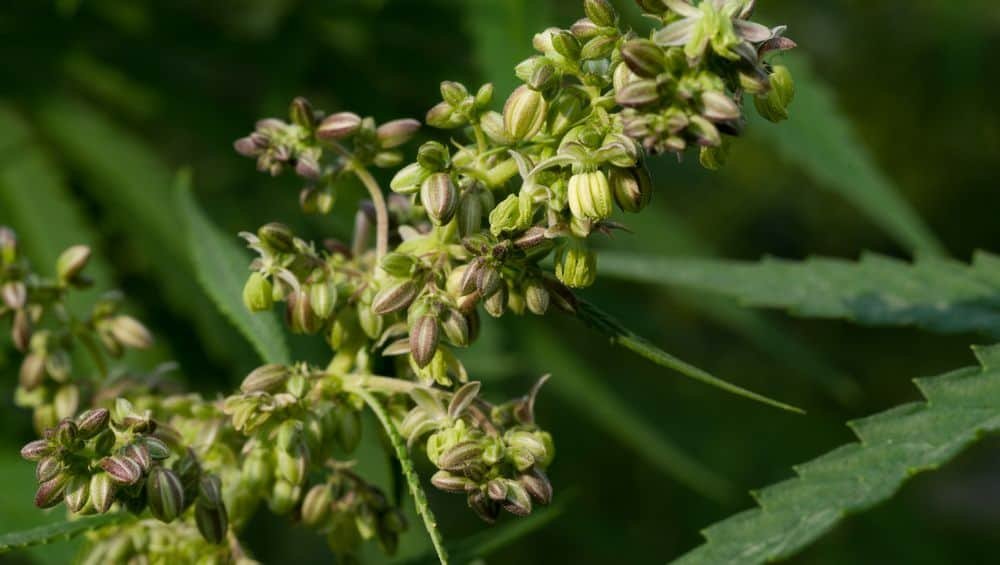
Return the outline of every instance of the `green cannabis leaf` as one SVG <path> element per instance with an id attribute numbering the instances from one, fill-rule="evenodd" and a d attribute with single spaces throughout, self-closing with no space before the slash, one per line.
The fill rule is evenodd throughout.
<path id="1" fill-rule="evenodd" d="M 19 532 L 14 532 L 0 535 L 0 554 L 19 549 L 64 541 L 91 530 L 118 523 L 131 519 L 129 515 L 122 513 L 111 513 L 102 515 L 83 517 L 78 519 L 46 525 Z"/>
<path id="2" fill-rule="evenodd" d="M 911 403 L 849 423 L 861 442 L 843 446 L 817 459 L 795 467 L 798 476 L 753 493 L 761 508 L 737 514 L 704 530 L 707 543 L 675 561 L 679 565 L 692 565 L 714 563 L 762 563 L 789 557 L 831 529 L 848 514 L 866 510 L 889 498 L 914 474 L 938 468 L 985 434 L 1000 430 L 1000 344 L 974 349 L 981 366 L 961 369 L 936 377 L 915 380 L 926 401 Z"/>

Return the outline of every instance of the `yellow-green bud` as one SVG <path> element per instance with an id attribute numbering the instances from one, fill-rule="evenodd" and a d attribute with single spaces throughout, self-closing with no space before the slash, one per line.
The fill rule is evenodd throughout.
<path id="1" fill-rule="evenodd" d="M 612 199 L 613 195 L 607 178 L 603 172 L 599 170 L 585 173 L 577 173 L 570 178 L 568 186 L 568 203 L 572 214 L 577 218 L 595 220 L 602 220 L 610 217 L 613 211 Z"/>
<path id="2" fill-rule="evenodd" d="M 756 96 L 754 100 L 755 106 L 762 117 L 773 122 L 779 122 L 788 118 L 788 108 L 794 98 L 795 90 L 793 78 L 787 67 L 778 65 L 773 68 L 770 78 L 770 90 L 764 94 Z"/>
<path id="3" fill-rule="evenodd" d="M 573 288 L 583 288 L 592 285 L 597 275 L 596 254 L 588 247 L 585 241 L 577 238 L 569 238 L 567 242 L 558 250 L 555 259 L 555 272 L 558 279 L 567 286 Z"/>
<path id="4" fill-rule="evenodd" d="M 90 247 L 83 245 L 76 245 L 65 250 L 58 258 L 56 267 L 58 276 L 61 282 L 69 282 L 74 281 L 85 267 L 91 255 L 91 251 Z"/>
<path id="5" fill-rule="evenodd" d="M 432 172 L 417 163 L 411 163 L 398 171 L 390 182 L 390 189 L 401 194 L 413 194 L 420 190 L 420 185 Z"/>
<path id="6" fill-rule="evenodd" d="M 611 27 L 616 25 L 618 16 L 614 8 L 608 0 L 585 0 L 584 5 L 584 9 L 587 16 L 592 22 L 598 26 L 605 27 Z"/>
<path id="7" fill-rule="evenodd" d="M 503 111 L 505 129 L 512 139 L 516 141 L 525 141 L 535 136 L 541 129 L 545 120 L 548 105 L 542 94 L 523 85 L 513 92 L 506 102 Z"/>
<path id="8" fill-rule="evenodd" d="M 243 301 L 247 309 L 253 312 L 257 312 L 269 310 L 273 305 L 273 287 L 271 281 L 258 272 L 252 272 L 243 289 Z"/>

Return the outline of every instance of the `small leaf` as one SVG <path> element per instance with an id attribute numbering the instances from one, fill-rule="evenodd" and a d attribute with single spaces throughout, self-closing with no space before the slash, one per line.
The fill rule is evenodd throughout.
<path id="1" fill-rule="evenodd" d="M 266 363 L 289 364 L 289 354 L 281 327 L 273 312 L 252 313 L 246 309 L 240 297 L 248 271 L 249 257 L 239 249 L 235 236 L 229 242 L 208 219 L 195 201 L 191 192 L 190 174 L 182 171 L 174 182 L 178 207 L 186 225 L 186 234 L 190 255 L 197 278 L 206 292 L 215 302 L 219 309 L 255 348 Z"/>
<path id="2" fill-rule="evenodd" d="M 67 540 L 91 530 L 118 523 L 131 519 L 130 515 L 123 513 L 113 513 L 87 517 L 42 526 L 18 532 L 13 532 L 0 535 L 0 554 L 19 549 L 35 546 L 49 544 Z"/>
<path id="3" fill-rule="evenodd" d="M 620 345 L 657 364 L 674 370 L 688 377 L 739 396 L 794 413 L 804 414 L 805 412 L 801 409 L 761 395 L 725 381 L 666 352 L 630 331 L 609 315 L 586 301 L 578 300 L 576 316 L 587 325 L 608 336 L 613 343 Z"/>

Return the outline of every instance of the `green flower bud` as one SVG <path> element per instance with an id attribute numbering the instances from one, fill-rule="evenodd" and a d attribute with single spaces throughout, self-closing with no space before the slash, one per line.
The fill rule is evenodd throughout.
<path id="1" fill-rule="evenodd" d="M 308 285 L 308 289 L 310 302 L 313 312 L 319 319 L 324 320 L 330 317 L 337 302 L 337 290 L 335 284 L 331 281 L 321 281 Z"/>
<path id="2" fill-rule="evenodd" d="M 587 41 L 581 48 L 580 57 L 583 61 L 605 59 L 611 55 L 617 42 L 617 37 L 608 35 L 599 35 Z M 583 67 L 587 70 L 586 62 Z"/>
<path id="3" fill-rule="evenodd" d="M 446 339 L 452 344 L 458 347 L 466 347 L 469 343 L 470 330 L 466 316 L 461 312 L 454 308 L 450 308 L 444 311 L 441 322 L 441 328 L 443 329 Z"/>
<path id="4" fill-rule="evenodd" d="M 541 129 L 544 123 L 547 110 L 547 103 L 542 94 L 525 86 L 520 86 L 512 93 L 506 102 L 503 111 L 505 129 L 512 139 L 516 141 L 525 141 L 535 136 Z"/>
<path id="5" fill-rule="evenodd" d="M 89 496 L 90 477 L 85 475 L 73 475 L 66 484 L 64 498 L 67 508 L 72 513 L 77 513 L 81 512 L 89 501 Z"/>
<path id="6" fill-rule="evenodd" d="M 584 0 L 584 9 L 587 16 L 592 22 L 598 26 L 605 27 L 612 27 L 616 25 L 618 16 L 610 2 L 607 0 Z"/>
<path id="7" fill-rule="evenodd" d="M 196 504 L 195 513 L 195 518 L 198 529 L 204 539 L 208 542 L 214 544 L 221 544 L 226 538 L 226 533 L 228 529 L 228 516 L 225 506 L 221 505 L 214 507 L 207 506 L 200 501 Z"/>
<path id="8" fill-rule="evenodd" d="M 567 242 L 557 251 L 555 259 L 555 273 L 560 282 L 571 288 L 584 288 L 593 284 L 597 275 L 596 254 L 588 248 L 585 241 L 575 238 L 568 238 Z"/>
<path id="9" fill-rule="evenodd" d="M 410 140 L 420 128 L 420 122 L 413 119 L 400 119 L 387 122 L 378 127 L 376 131 L 376 138 L 379 144 L 382 149 L 390 149 L 404 144 Z"/>
<path id="10" fill-rule="evenodd" d="M 360 129 L 362 120 L 359 115 L 349 112 L 339 112 L 331 115 L 325 118 L 320 124 L 315 133 L 316 137 L 322 140 L 336 140 L 343 139 L 352 135 Z"/>
<path id="11" fill-rule="evenodd" d="M 414 268 L 417 264 L 416 258 L 409 254 L 397 252 L 389 252 L 383 259 L 381 263 L 381 267 L 385 272 L 391 276 L 399 278 L 408 278 L 413 272 Z M 377 298 L 373 300 L 373 305 L 378 301 Z"/>
<path id="12" fill-rule="evenodd" d="M 58 425 L 55 430 L 54 439 L 57 444 L 65 448 L 73 448 L 78 435 L 78 428 L 74 422 L 64 418 Z"/>
<path id="13" fill-rule="evenodd" d="M 520 205 L 518 196 L 515 194 L 510 194 L 502 201 L 490 212 L 489 221 L 492 233 L 497 236 L 505 232 L 512 231 L 516 231 L 520 229 Z"/>
<path id="14" fill-rule="evenodd" d="M 440 468 L 448 471 L 463 472 L 470 464 L 474 463 L 482 456 L 483 448 L 479 443 L 472 441 L 465 441 L 457 444 L 446 451 L 434 462 Z"/>
<path id="15" fill-rule="evenodd" d="M 300 485 L 304 482 L 309 461 L 309 455 L 308 450 L 304 443 L 299 442 L 292 448 L 291 452 L 283 450 L 278 451 L 277 456 L 276 477 L 284 480 L 294 485 Z"/>
<path id="16" fill-rule="evenodd" d="M 184 491 L 179 477 L 171 470 L 158 466 L 151 471 L 146 483 L 147 503 L 153 516 L 164 522 L 172 522 L 184 509 Z"/>
<path id="17" fill-rule="evenodd" d="M 362 424 L 360 412 L 352 410 L 344 409 L 339 412 L 339 422 L 337 428 L 336 435 L 337 443 L 345 452 L 350 453 L 356 449 L 361 439 Z"/>
<path id="18" fill-rule="evenodd" d="M 380 151 L 374 156 L 373 163 L 376 167 L 385 169 L 388 168 L 394 168 L 403 162 L 404 154 L 399 151 Z"/>
<path id="19" fill-rule="evenodd" d="M 141 440 L 148 451 L 150 457 L 154 460 L 160 461 L 169 458 L 171 454 L 171 450 L 165 442 L 158 437 L 150 436 L 143 436 Z M 157 429 L 156 433 L 159 434 L 164 431 L 168 427 L 160 425 Z"/>
<path id="20" fill-rule="evenodd" d="M 541 281 L 537 279 L 530 279 L 525 283 L 524 292 L 526 305 L 529 311 L 537 315 L 544 315 L 548 308 L 550 300 L 549 292 Z"/>
<path id="21" fill-rule="evenodd" d="M 91 504 L 96 512 L 102 514 L 108 511 L 114 502 L 115 487 L 114 483 L 108 474 L 104 472 L 98 472 L 90 477 L 89 494 Z"/>
<path id="22" fill-rule="evenodd" d="M 14 231 L 5 226 L 0 226 L 0 263 L 5 264 L 11 264 L 16 260 L 17 254 L 17 237 Z"/>
<path id="23" fill-rule="evenodd" d="M 142 472 L 148 471 L 152 462 L 152 459 L 145 445 L 137 443 L 132 443 L 121 450 L 121 455 L 137 463 L 139 466 Z"/>
<path id="24" fill-rule="evenodd" d="M 273 288 L 271 282 L 261 274 L 257 272 L 252 272 L 243 289 L 243 302 L 247 309 L 252 312 L 257 312 L 270 310 L 273 304 Z"/>
<path id="25" fill-rule="evenodd" d="M 553 49 L 560 55 L 572 61 L 578 60 L 582 47 L 576 37 L 570 32 L 566 30 L 559 30 L 550 34 L 550 41 Z"/>
<path id="26" fill-rule="evenodd" d="M 390 189 L 401 194 L 413 194 L 420 190 L 420 185 L 432 172 L 422 166 L 418 163 L 412 163 L 399 170 L 390 182 Z"/>
<path id="27" fill-rule="evenodd" d="M 508 299 L 508 289 L 504 286 L 483 301 L 484 309 L 492 316 L 498 318 L 502 316 L 506 310 Z"/>
<path id="28" fill-rule="evenodd" d="M 416 282 L 412 279 L 404 279 L 380 290 L 373 300 L 371 307 L 373 312 L 379 315 L 386 315 L 403 310 L 409 307 L 418 294 L 419 289 Z"/>
<path id="29" fill-rule="evenodd" d="M 78 411 L 80 394 L 79 389 L 75 384 L 64 385 L 59 387 L 53 399 L 53 405 L 57 417 L 62 418 L 69 418 Z"/>
<path id="30" fill-rule="evenodd" d="M 76 245 L 65 250 L 58 258 L 56 268 L 57 274 L 60 282 L 66 283 L 75 281 L 87 264 L 91 255 L 91 251 L 90 247 L 83 245 Z"/>
<path id="31" fill-rule="evenodd" d="M 770 89 L 764 95 L 759 95 L 754 98 L 755 106 L 759 114 L 766 119 L 773 122 L 779 122 L 788 118 L 788 108 L 794 98 L 795 90 L 793 78 L 788 68 L 782 65 L 778 65 L 773 68 L 770 78 Z"/>
<path id="32" fill-rule="evenodd" d="M 425 122 L 433 127 L 444 129 L 453 129 L 465 125 L 467 119 L 460 113 L 455 111 L 455 108 L 447 102 L 441 102 L 430 109 L 426 115 Z"/>
<path id="33" fill-rule="evenodd" d="M 690 122 L 688 130 L 696 139 L 701 146 L 719 146 L 722 142 L 721 134 L 716 126 L 702 116 L 696 115 L 690 117 Z"/>
<path id="34" fill-rule="evenodd" d="M 330 515 L 333 498 L 332 490 L 328 484 L 318 484 L 311 488 L 307 493 L 304 498 L 301 509 L 301 517 L 302 521 L 306 526 L 316 528 L 322 525 L 326 518 Z"/>
<path id="35" fill-rule="evenodd" d="M 52 378 L 54 380 L 58 382 L 65 382 L 69 379 L 72 367 L 72 360 L 68 352 L 64 349 L 58 349 L 48 352 L 45 361 L 45 369 Z M 61 414 L 60 417 L 68 417 L 72 416 L 73 412 L 69 414 Z"/>
<path id="36" fill-rule="evenodd" d="M 308 100 L 302 97 L 295 97 L 291 103 L 289 113 L 292 123 L 310 132 L 315 125 L 315 121 L 314 112 L 312 107 Z"/>
<path id="37" fill-rule="evenodd" d="M 431 315 L 426 315 L 419 318 L 412 326 L 410 332 L 410 352 L 413 359 L 419 368 L 424 368 L 429 364 L 434 356 L 437 349 L 439 338 L 439 328 L 437 319 Z"/>
<path id="38" fill-rule="evenodd" d="M 591 172 L 574 174 L 569 181 L 567 194 L 570 211 L 576 218 L 595 220 L 602 220 L 610 217 L 613 211 L 612 201 L 613 195 L 607 178 L 603 172 L 598 170 Z"/>
<path id="39" fill-rule="evenodd" d="M 654 78 L 665 71 L 664 56 L 661 48 L 648 39 L 632 39 L 621 46 L 621 57 L 630 70 L 637 75 L 644 78 Z"/>
<path id="40" fill-rule="evenodd" d="M 58 504 L 63 498 L 67 484 L 70 478 L 68 474 L 64 472 L 60 472 L 50 479 L 40 484 L 35 494 L 34 503 L 38 508 L 50 508 Z"/>
<path id="41" fill-rule="evenodd" d="M 317 332 L 322 326 L 322 320 L 316 315 L 312 305 L 310 294 L 304 289 L 289 295 L 286 300 L 286 318 L 293 333 L 299 333 L 312 334 Z"/>
<path id="42" fill-rule="evenodd" d="M 422 184 L 420 194 L 421 203 L 424 207 L 431 221 L 436 225 L 445 225 L 453 218 L 458 206 L 458 197 L 457 190 L 449 174 L 445 173 L 435 173 L 426 179 Z"/>
<path id="43" fill-rule="evenodd" d="M 284 253 L 290 252 L 294 250 L 294 236 L 290 228 L 284 224 L 273 222 L 260 227 L 257 234 L 263 244 L 267 247 L 277 252 Z"/>
<path id="44" fill-rule="evenodd" d="M 718 147 L 701 147 L 699 158 L 701 164 L 707 169 L 712 170 L 719 170 L 725 165 L 730 151 L 731 145 L 728 141 L 729 138 L 723 138 L 723 142 Z"/>
<path id="45" fill-rule="evenodd" d="M 514 141 L 507 132 L 504 123 L 503 115 L 498 112 L 490 111 L 483 114 L 480 118 L 480 126 L 488 138 L 495 143 L 501 145 L 511 145 Z"/>
<path id="46" fill-rule="evenodd" d="M 570 31 L 578 40 L 583 41 L 589 40 L 601 32 L 600 28 L 589 18 L 582 18 L 573 23 L 570 28 Z"/>
<path id="47" fill-rule="evenodd" d="M 547 60 L 543 58 L 541 64 L 537 65 L 531 75 L 526 82 L 529 87 L 537 91 L 544 91 L 555 85 L 559 79 L 554 66 Z"/>
<path id="48" fill-rule="evenodd" d="M 274 513 L 279 515 L 288 513 L 294 508 L 301 495 L 301 487 L 280 479 L 274 483 L 269 501 L 269 506 Z"/>
<path id="49" fill-rule="evenodd" d="M 709 120 L 714 122 L 718 122 L 739 119 L 742 115 L 742 111 L 733 99 L 720 92 L 712 91 L 707 91 L 702 94 L 701 98 L 703 107 L 702 115 Z"/>
<path id="50" fill-rule="evenodd" d="M 275 392 L 283 386 L 287 379 L 290 373 L 286 366 L 279 364 L 266 364 L 255 369 L 244 379 L 240 388 L 243 393 L 267 392 Z"/>
<path id="51" fill-rule="evenodd" d="M 417 163 L 427 171 L 436 172 L 444 170 L 449 162 L 450 157 L 448 149 L 441 143 L 434 141 L 430 141 L 421 145 L 417 153 Z"/>
<path id="52" fill-rule="evenodd" d="M 491 83 L 486 83 L 480 87 L 475 96 L 474 101 L 475 107 L 479 110 L 484 110 L 491 104 L 494 92 L 494 85 Z"/>
<path id="53" fill-rule="evenodd" d="M 501 506 L 510 513 L 519 516 L 526 516 L 530 514 L 532 510 L 532 506 L 531 497 L 523 485 L 516 481 L 506 480 L 507 490 L 505 499 L 501 502 Z"/>
<path id="54" fill-rule="evenodd" d="M 648 205 L 651 199 L 653 187 L 648 171 L 643 165 L 633 169 L 612 168 L 609 179 L 616 202 L 623 211 L 635 213 L 641 210 Z"/>
<path id="55" fill-rule="evenodd" d="M 469 95 L 467 88 L 461 83 L 453 81 L 443 81 L 440 85 L 440 92 L 443 100 L 452 106 L 455 107 L 459 106 Z"/>
<path id="56" fill-rule="evenodd" d="M 564 89 L 555 99 L 551 107 L 548 118 L 549 130 L 552 134 L 558 136 L 565 133 L 585 116 L 589 109 L 589 101 L 584 93 L 577 89 Z"/>
<path id="57" fill-rule="evenodd" d="M 615 98 L 617 103 L 626 107 L 640 107 L 652 104 L 658 101 L 660 97 L 656 81 L 649 79 L 645 79 L 629 83 L 616 92 Z"/>
<path id="58" fill-rule="evenodd" d="M 458 209 L 456 214 L 459 233 L 463 238 L 480 232 L 481 230 L 484 211 L 483 202 L 476 190 L 466 190 L 459 199 Z"/>
<path id="59" fill-rule="evenodd" d="M 375 312 L 369 305 L 362 304 L 358 304 L 357 312 L 358 316 L 358 323 L 365 335 L 371 339 L 378 339 L 382 334 L 385 321 L 383 317 Z"/>

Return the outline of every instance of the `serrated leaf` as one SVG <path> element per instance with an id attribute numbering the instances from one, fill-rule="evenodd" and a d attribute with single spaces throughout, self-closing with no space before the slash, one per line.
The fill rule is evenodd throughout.
<path id="1" fill-rule="evenodd" d="M 789 119 L 777 125 L 768 123 L 753 112 L 749 112 L 751 125 L 748 131 L 769 141 L 785 159 L 798 165 L 822 187 L 838 193 L 905 247 L 920 254 L 943 254 L 943 247 L 891 180 L 879 167 L 848 119 L 838 106 L 831 91 L 812 71 L 807 59 L 798 54 L 787 54 L 780 61 L 792 70 L 796 85 L 796 95 L 791 107 Z"/>
<path id="2" fill-rule="evenodd" d="M 691 456 L 664 434 L 638 415 L 607 386 L 604 380 L 561 345 L 562 341 L 536 324 L 524 324 L 517 332 L 525 358 L 536 364 L 528 370 L 552 372 L 553 376 L 545 387 L 579 410 L 580 414 L 606 433 L 633 450 L 667 475 L 696 492 L 717 500 L 731 498 L 735 487 L 726 479 Z"/>
<path id="3" fill-rule="evenodd" d="M 626 328 L 618 321 L 592 304 L 579 299 L 577 303 L 576 317 L 589 326 L 609 337 L 612 343 L 622 346 L 656 364 L 673 370 L 685 376 L 733 394 L 787 411 L 804 414 L 801 409 L 748 390 L 723 380 L 668 353 Z"/>
<path id="4" fill-rule="evenodd" d="M 978 252 L 970 266 L 953 260 L 930 257 L 921 258 L 912 263 L 868 253 L 856 262 L 839 259 L 811 258 L 801 262 L 768 258 L 756 263 L 749 262 L 697 259 L 668 259 L 629 254 L 607 253 L 601 255 L 601 273 L 631 280 L 673 285 L 731 296 L 750 306 L 786 309 L 797 316 L 846 319 L 868 325 L 913 325 L 943 333 L 976 331 L 1000 338 L 1000 258 L 987 252 Z"/>
<path id="5" fill-rule="evenodd" d="M 253 313 L 247 310 L 242 301 L 242 290 L 248 274 L 249 257 L 236 242 L 236 235 L 228 239 L 210 222 L 193 198 L 191 187 L 190 173 L 185 171 L 178 174 L 175 183 L 177 206 L 183 219 L 190 256 L 196 276 L 205 291 L 215 302 L 219 309 L 252 345 L 266 363 L 288 364 L 290 357 L 281 326 L 273 311 L 269 312 Z"/>
<path id="6" fill-rule="evenodd" d="M 70 521 L 65 521 L 46 525 L 22 531 L 9 533 L 0 535 L 0 554 L 19 549 L 65 541 L 91 530 L 132 519 L 127 513 L 110 513 L 102 515 L 84 517 Z"/>
<path id="7" fill-rule="evenodd" d="M 1000 348 L 999 344 L 975 349 L 981 366 L 957 370 L 937 377 L 915 380 L 927 401 L 911 403 L 850 423 L 861 442 L 843 446 L 810 462 L 794 467 L 798 476 L 753 493 L 761 507 L 737 514 L 704 530 L 707 542 L 674 562 L 685 565 L 725 563 L 762 563 L 789 557 L 830 530 L 847 515 L 869 509 L 891 497 L 913 474 L 938 468 L 985 434 L 1000 431 Z"/>

